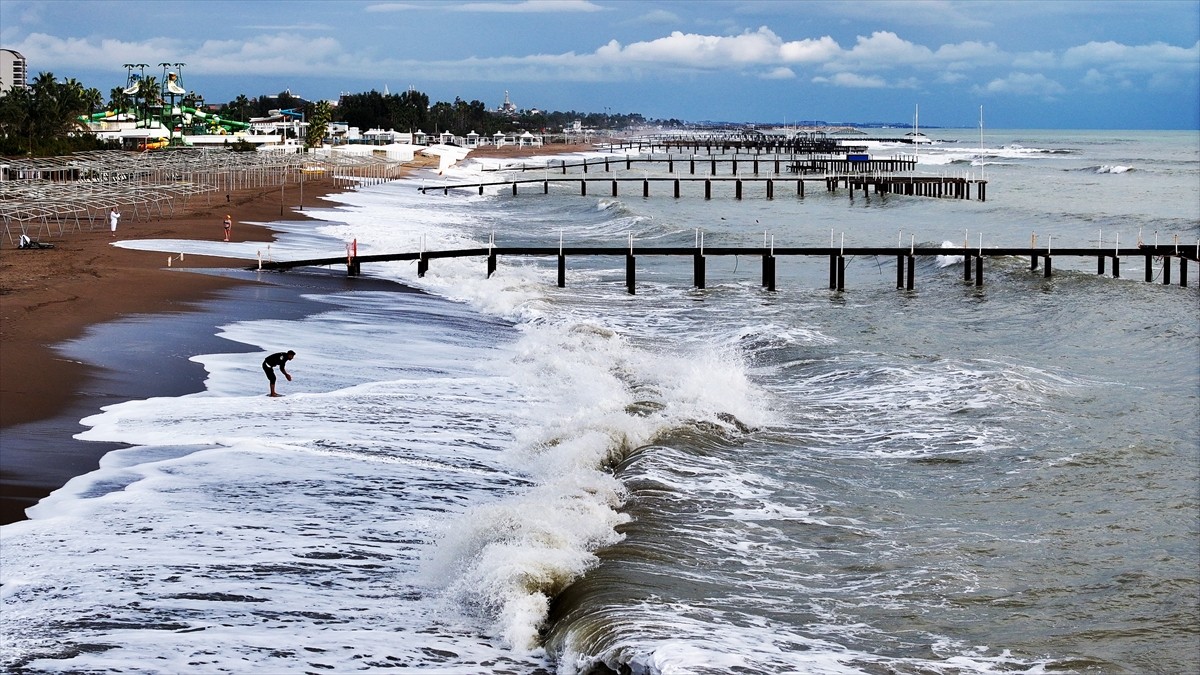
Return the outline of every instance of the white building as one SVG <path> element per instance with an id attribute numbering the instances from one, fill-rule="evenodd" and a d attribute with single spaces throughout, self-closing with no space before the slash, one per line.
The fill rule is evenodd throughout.
<path id="1" fill-rule="evenodd" d="M 5 49 L 0 49 L 0 96 L 14 88 L 27 88 L 27 61 L 23 55 L 13 50 Z"/>

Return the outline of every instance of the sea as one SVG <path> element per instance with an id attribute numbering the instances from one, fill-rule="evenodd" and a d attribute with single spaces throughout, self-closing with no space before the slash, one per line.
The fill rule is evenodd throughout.
<path id="1" fill-rule="evenodd" d="M 77 439 L 116 444 L 92 472 L 76 477 L 0 531 L 0 667 L 12 673 L 384 673 L 733 674 L 1195 673 L 1200 667 L 1200 285 L 1195 262 L 1163 284 L 1163 260 L 1126 256 L 1116 279 L 1092 258 L 1055 257 L 1050 278 L 1024 258 L 987 258 L 982 287 L 964 279 L 961 256 L 918 258 L 913 290 L 896 289 L 895 260 L 862 255 L 847 260 L 844 291 L 828 289 L 828 258 L 778 258 L 775 291 L 764 289 L 760 256 L 709 256 L 704 289 L 694 288 L 691 258 L 637 255 L 636 294 L 627 293 L 625 257 L 571 258 L 560 289 L 555 258 L 502 257 L 489 279 L 484 258 L 434 259 L 422 278 L 414 262 L 364 263 L 360 279 L 344 281 L 344 265 L 289 272 L 238 271 L 271 303 L 271 289 L 290 283 L 313 308 L 297 317 L 258 316 L 252 310 L 202 329 L 228 347 L 175 356 L 203 367 L 203 383 L 188 394 L 134 398 L 91 411 Z M 806 190 L 805 196 L 748 182 L 739 201 L 731 183 L 715 183 L 710 201 L 691 183 L 676 200 L 667 187 L 581 193 L 577 183 L 445 191 L 418 187 L 562 174 L 556 167 L 507 174 L 482 171 L 563 159 L 467 159 L 451 169 L 345 191 L 304 221 L 280 221 L 272 244 L 139 240 L 119 245 L 176 254 L 223 254 L 239 269 L 255 261 L 398 252 L 488 246 L 695 246 L 927 246 L 1133 247 L 1139 242 L 1200 247 L 1200 136 L 1197 132 L 925 129 L 929 144 L 869 141 L 872 156 L 918 155 L 917 173 L 987 179 L 987 201 Z M 101 327 L 58 350 L 68 359 L 122 348 L 115 335 L 157 331 L 145 318 Z M 297 354 L 273 399 L 259 366 L 264 356 L 291 348 Z M 612 162 L 614 176 L 664 176 L 665 166 Z"/>

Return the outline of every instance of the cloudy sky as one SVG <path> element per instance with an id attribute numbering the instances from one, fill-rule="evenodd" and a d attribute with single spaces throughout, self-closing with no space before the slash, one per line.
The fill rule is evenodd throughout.
<path id="1" fill-rule="evenodd" d="M 310 99 L 335 98 L 342 92 L 421 90 L 433 100 L 479 100 L 497 107 L 508 90 L 517 107 L 619 113 L 638 112 L 650 118 L 784 123 L 799 120 L 911 122 L 918 105 L 922 125 L 974 127 L 982 105 L 990 128 L 1127 128 L 1200 129 L 1200 3 L 1195 0 L 1118 1 L 926 0 L 729 0 L 521 0 L 487 1 L 428 0 L 303 2 L 248 0 L 31 1 L 0 0 L 0 46 L 26 55 L 31 75 L 48 70 L 60 78 L 73 77 L 104 92 L 124 83 L 126 63 L 151 63 L 146 73 L 161 76 L 160 62 L 183 63 L 184 84 L 214 102 L 287 90 Z"/>

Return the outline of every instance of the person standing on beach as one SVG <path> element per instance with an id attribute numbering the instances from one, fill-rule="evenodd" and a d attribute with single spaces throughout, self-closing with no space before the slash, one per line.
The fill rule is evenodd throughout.
<path id="1" fill-rule="evenodd" d="M 228 213 L 223 221 L 224 233 L 224 241 L 229 243 L 231 232 L 231 226 L 232 224 L 231 217 Z"/>
<path id="2" fill-rule="evenodd" d="M 278 367 L 287 380 L 291 382 L 292 376 L 286 370 L 285 363 L 295 357 L 295 352 L 291 350 L 272 354 L 264 359 L 262 367 L 270 383 L 270 397 L 276 397 L 281 396 L 275 391 L 276 377 L 274 373 L 274 368 Z"/>
<path id="3" fill-rule="evenodd" d="M 109 216 L 110 228 L 111 232 L 110 236 L 115 236 L 118 222 L 121 216 L 121 214 L 115 205 L 110 211 Z"/>

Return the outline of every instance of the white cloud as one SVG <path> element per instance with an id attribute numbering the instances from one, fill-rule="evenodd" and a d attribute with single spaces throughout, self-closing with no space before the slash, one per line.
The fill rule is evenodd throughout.
<path id="1" fill-rule="evenodd" d="M 641 25 L 646 24 L 677 24 L 683 20 L 674 13 L 663 9 L 656 9 L 624 23 Z"/>
<path id="2" fill-rule="evenodd" d="M 460 5 L 443 5 L 442 7 L 453 11 L 470 12 L 501 13 L 543 13 L 576 12 L 590 12 L 603 11 L 604 8 L 586 0 L 525 0 L 521 2 L 504 3 L 500 2 L 481 2 L 467 3 Z"/>
<path id="3" fill-rule="evenodd" d="M 779 66 L 765 73 L 761 77 L 762 79 L 777 80 L 794 79 L 796 76 L 795 72 L 791 69 L 787 67 Z"/>
<path id="4" fill-rule="evenodd" d="M 420 5 L 410 3 L 396 2 L 384 3 L 369 5 L 365 8 L 365 12 L 376 13 L 422 10 L 427 8 Z"/>
<path id="5" fill-rule="evenodd" d="M 1109 41 L 1107 42 L 1090 42 L 1084 45 L 1070 48 L 1063 53 L 1062 64 L 1067 67 L 1080 67 L 1095 66 L 1125 70 L 1136 70 L 1155 71 L 1165 68 L 1176 68 L 1180 67 L 1192 70 L 1200 69 L 1200 41 L 1190 48 L 1178 47 L 1159 42 L 1147 45 L 1131 46 Z"/>
<path id="6" fill-rule="evenodd" d="M 524 0 L 520 2 L 478 2 L 456 3 L 442 2 L 432 3 L 388 2 L 369 5 L 365 8 L 366 12 L 376 13 L 408 11 L 503 13 L 560 13 L 604 11 L 604 8 L 587 0 Z"/>
<path id="7" fill-rule="evenodd" d="M 829 77 L 820 76 L 812 78 L 814 83 L 821 83 L 850 88 L 883 88 L 887 86 L 887 82 L 881 78 L 872 76 L 863 76 L 847 72 L 842 72 Z"/>
<path id="8" fill-rule="evenodd" d="M 879 67 L 928 63 L 933 60 L 933 52 L 928 48 L 900 38 L 894 33 L 886 31 L 878 31 L 867 37 L 859 36 L 855 46 L 845 53 L 841 60 L 847 63 Z"/>
<path id="9" fill-rule="evenodd" d="M 595 55 L 606 62 L 613 63 L 623 62 L 645 64 L 657 63 L 708 68 L 722 68 L 732 64 L 743 65 L 756 64 L 765 65 L 816 62 L 835 54 L 839 48 L 836 42 L 828 36 L 815 40 L 808 39 L 786 43 L 769 29 L 763 27 L 755 31 L 733 36 L 704 35 L 675 31 L 668 36 L 649 41 L 632 43 L 625 46 L 614 40 L 595 51 Z"/>
<path id="10" fill-rule="evenodd" d="M 1012 73 L 1006 77 L 994 79 L 983 88 L 975 87 L 977 93 L 1026 95 L 1046 97 L 1052 97 L 1063 94 L 1066 90 L 1062 85 L 1040 73 L 1033 74 L 1020 72 Z"/>

